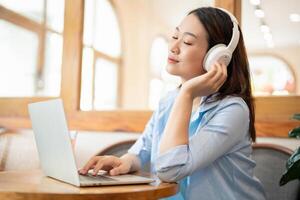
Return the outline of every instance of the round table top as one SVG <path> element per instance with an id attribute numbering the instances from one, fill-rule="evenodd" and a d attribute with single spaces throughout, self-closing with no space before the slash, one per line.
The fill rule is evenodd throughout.
<path id="1" fill-rule="evenodd" d="M 33 170 L 29 171 L 4 171 L 0 172 L 0 200 L 9 199 L 48 199 L 62 200 L 73 199 L 88 199 L 90 200 L 95 199 L 99 200 L 106 199 L 156 199 L 171 196 L 178 192 L 178 185 L 175 183 L 165 183 L 158 180 L 149 184 L 131 185 L 109 186 L 85 187 L 81 188 L 47 177 L 43 174 L 41 170 Z"/>

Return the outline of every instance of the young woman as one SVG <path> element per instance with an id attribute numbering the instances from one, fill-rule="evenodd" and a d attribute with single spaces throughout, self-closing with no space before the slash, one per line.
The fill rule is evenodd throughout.
<path id="1" fill-rule="evenodd" d="M 215 200 L 219 199 L 234 200 L 248 199 L 255 200 L 265 199 L 264 191 L 259 181 L 253 174 L 255 163 L 251 158 L 251 142 L 255 141 L 254 108 L 251 92 L 250 80 L 247 57 L 241 32 L 238 27 L 240 37 L 236 38 L 237 44 L 228 67 L 223 61 L 210 63 L 208 72 L 203 66 L 210 48 L 217 44 L 223 44 L 228 45 L 233 36 L 234 18 L 230 13 L 220 9 L 209 7 L 204 7 L 191 11 L 176 28 L 169 45 L 169 55 L 167 69 L 169 73 L 180 77 L 182 81 L 181 86 L 160 100 L 159 106 L 148 123 L 142 135 L 126 154 L 120 158 L 112 156 L 94 156 L 79 172 L 85 174 L 90 169 L 94 169 L 95 175 L 100 169 L 108 170 L 111 175 L 123 174 L 138 170 L 149 161 L 151 162 L 151 169 L 162 181 L 171 182 L 179 181 L 181 191 L 170 199 L 204 199 Z"/>

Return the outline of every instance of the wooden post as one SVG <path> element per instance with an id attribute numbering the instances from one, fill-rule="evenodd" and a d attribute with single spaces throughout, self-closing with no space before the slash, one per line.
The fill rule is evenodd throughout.
<path id="1" fill-rule="evenodd" d="M 84 9 L 84 0 L 65 0 L 65 11 L 64 34 L 63 54 L 62 71 L 61 94 L 62 99 L 63 99 L 66 112 L 71 113 L 75 112 L 79 110 L 80 100 L 81 73 L 82 47 L 83 23 Z"/>
<path id="2" fill-rule="evenodd" d="M 240 26 L 241 26 L 241 0 L 215 0 L 215 6 L 218 7 L 223 8 L 227 10 L 232 13 L 236 17 L 238 21 Z"/>

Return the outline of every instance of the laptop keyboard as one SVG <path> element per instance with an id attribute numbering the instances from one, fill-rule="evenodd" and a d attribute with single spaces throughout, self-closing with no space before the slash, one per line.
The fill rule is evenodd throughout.
<path id="1" fill-rule="evenodd" d="M 90 183 L 94 182 L 109 181 L 116 181 L 115 179 L 107 177 L 102 175 L 98 175 L 94 176 L 91 174 L 87 174 L 85 175 L 79 175 L 80 181 L 81 182 L 90 182 Z"/>

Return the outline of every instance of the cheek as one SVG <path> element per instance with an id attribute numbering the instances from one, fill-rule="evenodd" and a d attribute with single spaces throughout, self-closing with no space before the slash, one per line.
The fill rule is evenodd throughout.
<path id="1" fill-rule="evenodd" d="M 186 54 L 184 56 L 184 60 L 185 66 L 187 66 L 191 72 L 197 73 L 198 74 L 202 74 L 204 72 L 203 67 L 203 61 L 205 54 L 204 52 L 197 50 L 193 50 L 195 51 L 186 52 Z"/>

